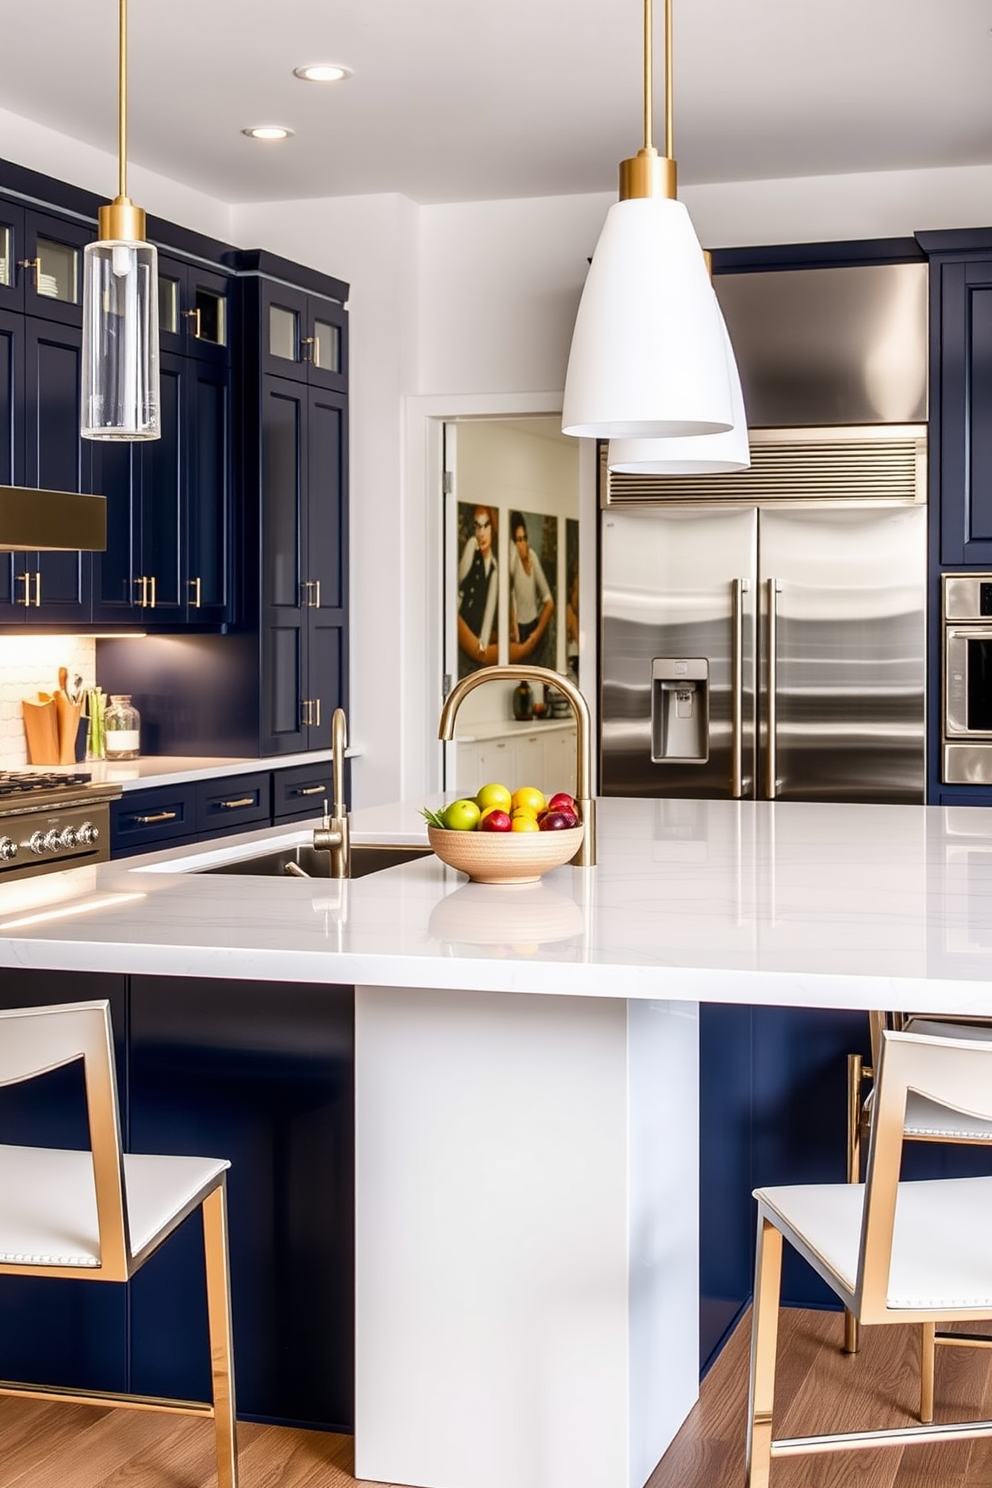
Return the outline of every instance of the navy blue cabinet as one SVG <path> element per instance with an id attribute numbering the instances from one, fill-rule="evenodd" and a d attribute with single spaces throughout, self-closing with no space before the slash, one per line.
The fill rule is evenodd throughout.
<path id="1" fill-rule="evenodd" d="M 0 311 L 0 469 L 10 483 L 58 490 L 88 492 L 93 491 L 91 448 L 79 435 L 81 368 L 81 332 L 77 326 Z M 6 554 L 0 564 L 0 624 L 39 627 L 70 627 L 88 624 L 91 614 L 91 555 L 74 551 Z"/>
<path id="2" fill-rule="evenodd" d="M 229 366 L 231 358 L 231 276 L 218 269 L 212 270 L 159 251 L 159 325 L 161 350 Z"/>
<path id="3" fill-rule="evenodd" d="M 94 620 L 107 624 L 136 624 L 144 630 L 176 631 L 188 626 L 220 626 L 230 618 L 231 523 L 230 434 L 231 404 L 230 374 L 227 366 L 163 352 L 160 358 L 161 439 L 136 445 L 100 443 L 95 447 L 96 483 L 108 501 L 108 547 L 95 560 Z"/>
<path id="4" fill-rule="evenodd" d="M 941 567 L 968 565 L 992 566 L 992 229 L 981 233 L 920 234 L 920 240 L 930 253 L 934 312 L 933 337 L 931 456 L 933 475 L 932 489 L 939 502 Z"/>
<path id="5" fill-rule="evenodd" d="M 344 395 L 265 375 L 262 381 L 261 412 L 262 504 L 261 508 L 262 596 L 263 752 L 274 755 L 328 745 L 332 710 L 343 702 L 345 613 L 344 486 L 345 482 L 346 402 Z"/>
<path id="6" fill-rule="evenodd" d="M 306 383 L 310 386 L 345 393 L 348 387 L 348 334 L 347 313 L 342 305 L 278 281 L 262 280 L 261 284 L 260 327 L 263 373 Z"/>

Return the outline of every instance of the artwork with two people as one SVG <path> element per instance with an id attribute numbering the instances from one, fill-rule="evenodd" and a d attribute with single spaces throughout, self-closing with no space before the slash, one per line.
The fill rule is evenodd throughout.
<path id="1" fill-rule="evenodd" d="M 558 518 L 514 510 L 509 516 L 509 662 L 531 661 L 536 665 L 556 667 L 555 591 L 558 567 Z M 459 503 L 458 634 L 460 677 L 482 666 L 494 664 L 498 661 L 498 612 L 499 594 L 497 560 L 498 513 L 493 507 Z"/>

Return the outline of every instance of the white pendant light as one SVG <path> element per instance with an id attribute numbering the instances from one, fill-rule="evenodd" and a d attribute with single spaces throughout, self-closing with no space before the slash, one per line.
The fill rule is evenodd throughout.
<path id="1" fill-rule="evenodd" d="M 729 430 L 712 434 L 651 440 L 645 439 L 617 439 L 609 441 L 608 466 L 612 473 L 643 475 L 683 475 L 725 473 L 748 469 L 751 463 L 746 414 L 739 376 L 729 337 L 724 325 L 734 424 Z"/>
<path id="2" fill-rule="evenodd" d="M 126 195 L 127 0 L 119 0 L 119 193 L 113 202 L 99 209 L 98 241 L 87 245 L 84 256 L 81 419 L 81 436 L 95 440 L 136 441 L 160 438 L 158 298 L 157 249 L 145 241 L 145 214 Z"/>
<path id="3" fill-rule="evenodd" d="M 611 207 L 592 260 L 576 318 L 565 383 L 562 425 L 565 434 L 606 439 L 653 439 L 711 434 L 729 430 L 733 422 L 732 378 L 728 374 L 726 333 L 697 238 L 685 207 L 676 199 L 676 165 L 672 155 L 672 45 L 671 0 L 665 0 L 666 60 L 666 155 L 660 156 L 652 143 L 652 0 L 644 0 L 644 146 L 636 156 L 620 163 L 620 200 Z"/>

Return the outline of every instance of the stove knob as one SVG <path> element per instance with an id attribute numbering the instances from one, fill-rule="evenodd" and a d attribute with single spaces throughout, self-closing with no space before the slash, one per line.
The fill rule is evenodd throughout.
<path id="1" fill-rule="evenodd" d="M 35 854 L 42 855 L 45 850 L 45 839 L 41 832 L 35 831 L 29 838 L 25 845 Z"/>
<path id="2" fill-rule="evenodd" d="M 58 852 L 61 846 L 61 841 L 59 832 L 54 829 L 45 834 L 43 841 L 43 850 L 53 853 Z"/>
<path id="3" fill-rule="evenodd" d="M 99 836 L 99 830 L 96 826 L 89 822 L 83 822 L 76 830 L 75 836 L 77 844 L 85 846 L 89 846 L 96 842 Z"/>
<path id="4" fill-rule="evenodd" d="M 18 846 L 9 836 L 4 836 L 0 838 L 0 861 L 9 861 L 16 857 L 18 850 Z"/>
<path id="5" fill-rule="evenodd" d="M 67 827 L 59 834 L 59 846 L 64 850 L 69 850 L 73 848 L 77 845 L 77 835 L 75 829 L 71 827 Z"/>

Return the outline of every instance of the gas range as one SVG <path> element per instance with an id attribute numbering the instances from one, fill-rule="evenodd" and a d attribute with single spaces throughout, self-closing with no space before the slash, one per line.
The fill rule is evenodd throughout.
<path id="1" fill-rule="evenodd" d="M 0 772 L 0 882 L 89 863 L 106 861 L 109 857 L 110 816 L 109 803 L 121 795 L 120 784 L 94 784 L 86 771 L 63 774 L 38 771 Z"/>

